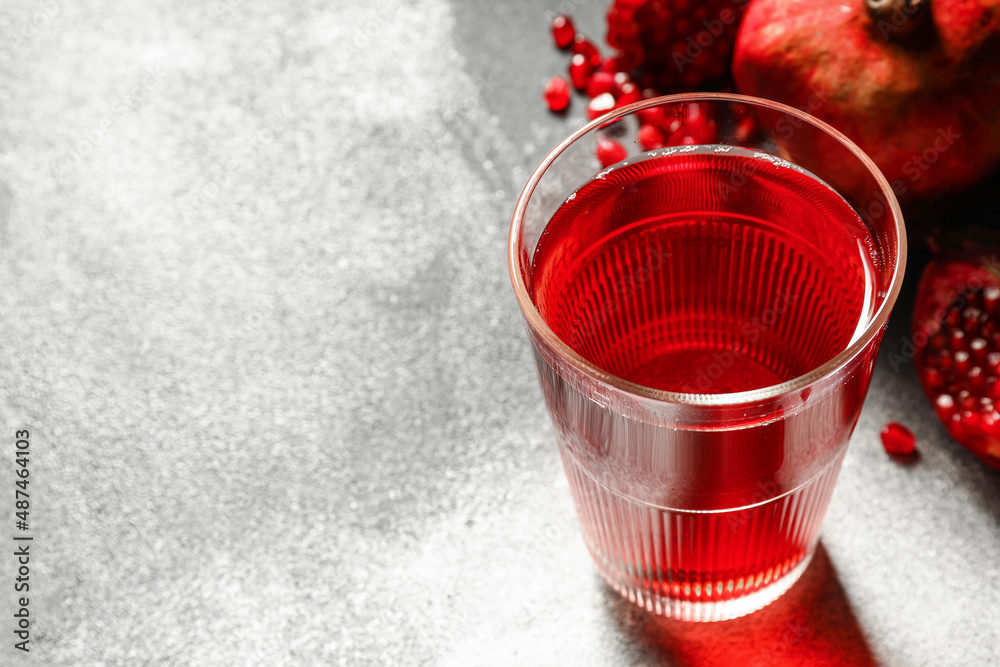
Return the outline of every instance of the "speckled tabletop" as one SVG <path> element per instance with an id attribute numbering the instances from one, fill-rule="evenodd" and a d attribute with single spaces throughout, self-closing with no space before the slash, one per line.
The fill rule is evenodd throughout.
<path id="1" fill-rule="evenodd" d="M 885 353 L 900 347 L 916 275 L 912 273 L 891 329 L 828 516 L 818 558 L 791 592 L 761 613 L 721 624 L 691 625 L 658 619 L 631 607 L 600 581 L 583 546 L 506 273 L 505 236 L 516 193 L 542 154 L 584 119 L 579 99 L 567 118 L 551 117 L 540 103 L 541 81 L 566 63 L 550 44 L 545 21 L 558 2 L 434 0 L 371 3 L 251 1 L 124 3 L 47 0 L 0 9 L 0 398 L 0 664 L 79 665 L 836 665 L 1000 665 L 1000 477 L 948 439 L 925 403 L 909 363 L 892 368 Z M 30 536 L 30 654 L 16 650 L 15 535 Z M 14 529 L 15 430 L 30 430 L 30 529 Z M 876 434 L 888 419 L 904 420 L 920 436 L 920 460 L 904 466 L 885 457 Z M 586 31 L 599 36 L 605 2 L 562 1 Z"/>

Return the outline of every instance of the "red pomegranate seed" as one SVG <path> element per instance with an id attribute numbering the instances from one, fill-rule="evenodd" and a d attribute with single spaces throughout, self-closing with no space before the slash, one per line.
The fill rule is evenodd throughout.
<path id="1" fill-rule="evenodd" d="M 621 71 L 620 63 L 617 57 L 612 56 L 604 59 L 600 66 L 600 71 L 607 72 L 614 74 Z"/>
<path id="2" fill-rule="evenodd" d="M 659 106 L 648 107 L 637 112 L 640 122 L 644 124 L 655 125 L 662 128 L 667 126 L 667 118 L 663 107 Z"/>
<path id="3" fill-rule="evenodd" d="M 570 45 L 576 36 L 576 30 L 572 19 L 568 16 L 562 14 L 558 14 L 552 19 L 551 26 L 551 30 L 556 46 L 561 49 L 564 49 Z"/>
<path id="4" fill-rule="evenodd" d="M 597 71 L 591 76 L 586 89 L 586 94 L 591 98 L 596 97 L 604 93 L 612 93 L 615 89 L 615 76 L 609 72 Z"/>
<path id="5" fill-rule="evenodd" d="M 590 101 L 587 108 L 587 112 L 588 118 L 592 120 L 601 116 L 615 108 L 615 101 L 614 96 L 610 93 L 602 93 Z"/>
<path id="6" fill-rule="evenodd" d="M 640 127 L 637 138 L 644 150 L 655 150 L 664 147 L 664 137 L 662 132 L 659 127 L 653 124 L 645 124 Z"/>
<path id="7" fill-rule="evenodd" d="M 896 422 L 889 422 L 882 430 L 880 434 L 881 439 L 886 452 L 893 455 L 908 455 L 914 453 L 915 449 L 916 441 L 914 434 L 906 427 Z"/>
<path id="8" fill-rule="evenodd" d="M 581 34 L 577 34 L 572 43 L 572 50 L 573 55 L 581 54 L 585 56 L 595 69 L 601 65 L 601 58 L 600 53 L 596 45 Z"/>
<path id="9" fill-rule="evenodd" d="M 616 98 L 616 106 L 620 107 L 637 102 L 641 100 L 641 94 L 637 86 L 631 82 L 626 82 L 617 89 Z"/>
<path id="10" fill-rule="evenodd" d="M 681 127 L 670 135 L 667 141 L 667 145 L 673 146 L 688 145 L 697 145 L 699 142 L 687 131 L 686 127 Z"/>
<path id="11" fill-rule="evenodd" d="M 623 145 L 618 142 L 602 136 L 598 140 L 596 151 L 597 157 L 602 167 L 607 167 L 617 163 L 623 160 L 627 157 L 627 151 Z"/>
<path id="12" fill-rule="evenodd" d="M 582 91 L 586 88 L 590 78 L 595 68 L 585 55 L 581 54 L 575 54 L 572 58 L 569 67 L 569 75 L 573 86 L 577 91 Z"/>
<path id="13" fill-rule="evenodd" d="M 756 122 L 751 118 L 747 117 L 740 120 L 735 130 L 735 139 L 741 144 L 746 144 L 752 136 L 756 129 Z"/>
<path id="14" fill-rule="evenodd" d="M 715 140 L 716 136 L 715 127 L 715 122 L 709 118 L 706 108 L 699 104 L 695 103 L 691 103 L 686 106 L 685 111 L 685 125 L 690 135 L 696 139 L 696 143 L 709 143 Z"/>
<path id="15" fill-rule="evenodd" d="M 935 407 L 937 414 L 942 421 L 946 423 L 955 413 L 954 400 L 950 394 L 945 393 L 938 396 Z"/>
<path id="16" fill-rule="evenodd" d="M 717 138 L 716 129 L 716 123 L 712 120 L 703 120 L 693 123 L 690 121 L 679 125 L 673 132 L 668 141 L 668 145 L 688 145 L 709 144 L 714 142 Z"/>
<path id="17" fill-rule="evenodd" d="M 570 92 L 568 83 L 561 76 L 553 76 L 546 85 L 543 94 L 546 103 L 551 111 L 558 113 L 566 110 L 570 102 Z"/>

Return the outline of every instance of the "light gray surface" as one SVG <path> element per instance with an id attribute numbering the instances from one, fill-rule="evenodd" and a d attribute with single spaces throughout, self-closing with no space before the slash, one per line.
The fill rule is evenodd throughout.
<path id="1" fill-rule="evenodd" d="M 559 3 L 422 0 L 407 3 L 151 2 L 140 7 L 90 0 L 5 6 L 0 43 L 0 394 L 2 402 L 0 517 L 10 516 L 13 430 L 32 430 L 32 653 L 13 651 L 12 549 L 0 547 L 0 664 L 443 665 L 865 664 L 977 665 L 1000 664 L 1000 477 L 949 441 L 926 405 L 908 364 L 894 371 L 883 354 L 824 529 L 821 553 L 801 583 L 775 605 L 746 619 L 703 627 L 658 620 L 629 607 L 598 580 L 580 539 L 506 274 L 504 251 L 507 222 L 517 190 L 542 154 L 583 119 L 580 99 L 566 120 L 544 113 L 539 82 L 566 62 L 548 43 L 544 13 Z M 883 455 L 876 432 L 889 419 L 905 420 L 921 437 L 919 462 L 902 466 Z M 597 34 L 605 2 L 567 3 L 585 29 Z M 905 297 L 884 349 L 898 348 L 909 304 Z M 5 546 L 14 532 L 12 517 L 0 520 Z"/>

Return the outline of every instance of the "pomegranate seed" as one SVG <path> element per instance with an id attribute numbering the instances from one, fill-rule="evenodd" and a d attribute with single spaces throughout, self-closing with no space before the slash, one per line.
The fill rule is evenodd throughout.
<path id="1" fill-rule="evenodd" d="M 581 34 L 577 34 L 573 40 L 571 52 L 575 55 L 584 55 L 595 69 L 601 65 L 601 57 L 598 48 L 591 41 Z"/>
<path id="2" fill-rule="evenodd" d="M 631 82 L 626 82 L 617 89 L 616 100 L 616 106 L 620 107 L 637 102 L 641 101 L 641 94 L 637 86 Z"/>
<path id="3" fill-rule="evenodd" d="M 602 167 L 608 167 L 621 161 L 627 157 L 627 150 L 621 143 L 604 137 L 600 137 L 597 142 L 596 155 Z"/>
<path id="4" fill-rule="evenodd" d="M 670 135 L 667 143 L 672 146 L 683 145 L 695 145 L 699 143 L 688 131 L 686 126 L 681 126 Z"/>
<path id="5" fill-rule="evenodd" d="M 608 72 L 612 74 L 622 71 L 619 59 L 613 56 L 605 59 L 601 64 L 599 69 L 603 72 Z"/>
<path id="6" fill-rule="evenodd" d="M 644 150 L 655 150 L 664 147 L 664 137 L 662 131 L 655 124 L 645 124 L 640 127 L 637 138 Z"/>
<path id="7" fill-rule="evenodd" d="M 615 78 L 613 74 L 601 71 L 597 71 L 591 76 L 586 89 L 586 93 L 589 97 L 593 98 L 605 93 L 612 93 L 615 89 Z"/>
<path id="8" fill-rule="evenodd" d="M 685 109 L 685 119 L 684 126 L 688 135 L 698 144 L 710 143 L 716 140 L 715 122 L 708 117 L 706 110 L 703 106 L 696 103 L 690 103 Z"/>
<path id="9" fill-rule="evenodd" d="M 983 291 L 984 308 L 991 314 L 996 314 L 997 310 L 997 305 L 1000 300 L 1000 289 L 993 286 L 988 286 Z"/>
<path id="10" fill-rule="evenodd" d="M 571 59 L 569 67 L 569 76 L 574 88 L 579 91 L 583 91 L 587 86 L 589 80 L 595 68 L 585 55 L 581 54 L 575 54 Z"/>
<path id="11" fill-rule="evenodd" d="M 570 92 L 568 83 L 561 76 L 553 76 L 546 85 L 543 94 L 544 99 L 550 110 L 557 113 L 565 111 L 569 105 L 570 101 Z"/>
<path id="12" fill-rule="evenodd" d="M 664 109 L 660 106 L 654 106 L 639 110 L 637 113 L 641 123 L 649 125 L 655 125 L 661 128 L 666 127 L 668 123 Z"/>
<path id="13" fill-rule="evenodd" d="M 965 335 L 964 331 L 957 329 L 951 332 L 950 346 L 953 351 L 960 351 L 965 350 L 966 346 Z"/>
<path id="14" fill-rule="evenodd" d="M 714 121 L 707 121 L 707 124 L 703 126 L 693 126 L 689 124 L 682 125 L 674 132 L 669 141 L 669 145 L 692 145 L 713 143 L 716 138 L 716 127 Z"/>
<path id="15" fill-rule="evenodd" d="M 562 14 L 558 14 L 552 19 L 551 26 L 551 30 L 556 46 L 560 49 L 565 49 L 571 44 L 576 36 L 576 30 L 572 19 L 568 16 Z"/>
<path id="16" fill-rule="evenodd" d="M 915 437 L 911 431 L 904 426 L 896 422 L 890 422 L 881 431 L 880 436 L 884 447 L 887 452 L 892 455 L 908 455 L 914 453 L 915 449 L 916 441 Z"/>
<path id="17" fill-rule="evenodd" d="M 977 336 L 971 341 L 969 346 L 973 356 L 978 361 L 983 361 L 988 353 L 987 348 L 988 344 L 986 340 Z"/>
<path id="18" fill-rule="evenodd" d="M 740 144 L 745 144 L 749 141 L 756 129 L 756 122 L 751 118 L 743 118 L 738 124 L 735 130 L 735 138 Z"/>
<path id="19" fill-rule="evenodd" d="M 958 402 L 961 407 L 966 410 L 972 410 L 976 405 L 976 398 L 972 396 L 970 391 L 966 390 L 963 390 L 958 393 Z"/>
<path id="20" fill-rule="evenodd" d="M 954 401 L 950 394 L 940 394 L 936 401 L 936 410 L 940 419 L 945 422 L 955 413 Z"/>
<path id="21" fill-rule="evenodd" d="M 954 359 L 954 366 L 957 372 L 962 373 L 967 372 L 970 366 L 969 359 L 969 353 L 964 351 L 955 352 Z"/>
<path id="22" fill-rule="evenodd" d="M 614 109 L 615 105 L 615 101 L 614 96 L 610 93 L 604 93 L 592 99 L 588 105 L 587 110 L 588 118 L 592 120 L 597 118 Z"/>
<path id="23" fill-rule="evenodd" d="M 986 378 L 981 367 L 977 366 L 973 366 L 969 370 L 967 374 L 968 381 L 973 388 L 981 390 L 985 387 Z M 985 396 L 981 401 L 985 399 Z"/>
<path id="24" fill-rule="evenodd" d="M 1000 352 L 990 352 L 987 356 L 987 362 L 992 370 L 995 372 L 1000 372 Z"/>

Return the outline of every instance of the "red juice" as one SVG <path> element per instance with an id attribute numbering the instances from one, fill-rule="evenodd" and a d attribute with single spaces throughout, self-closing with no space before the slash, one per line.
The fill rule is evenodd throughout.
<path id="1" fill-rule="evenodd" d="M 615 166 L 579 188 L 554 214 L 540 237 L 526 282 L 536 308 L 560 339 L 600 369 L 645 388 L 693 394 L 722 394 L 764 388 L 797 378 L 831 360 L 861 335 L 873 307 L 871 236 L 863 222 L 842 197 L 809 173 L 781 159 L 736 148 L 703 146 L 657 152 Z M 814 546 L 850 433 L 860 410 L 868 380 L 847 383 L 833 402 L 803 420 L 780 419 L 686 433 L 653 424 L 619 422 L 587 401 L 575 400 L 555 374 L 541 378 L 588 546 L 613 586 L 649 607 L 685 602 L 670 615 L 699 615 L 699 603 L 716 603 L 748 596 L 781 580 L 787 588 L 802 571 Z M 810 457 L 823 465 L 803 465 Z"/>

